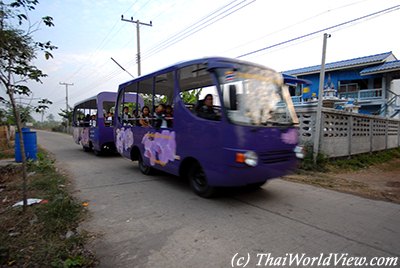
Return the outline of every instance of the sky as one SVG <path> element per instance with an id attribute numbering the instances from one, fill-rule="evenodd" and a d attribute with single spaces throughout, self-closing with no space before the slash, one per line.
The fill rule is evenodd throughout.
<path id="1" fill-rule="evenodd" d="M 397 28 L 400 24 L 400 0 L 281 0 L 277 1 L 263 0 L 68 0 L 39 0 L 39 5 L 29 15 L 32 24 L 44 16 L 53 16 L 55 27 L 49 28 L 42 25 L 33 35 L 36 41 L 50 41 L 59 48 L 53 52 L 54 58 L 46 61 L 41 53 L 34 63 L 49 76 L 40 83 L 28 83 L 34 95 L 31 103 L 35 104 L 35 98 L 48 98 L 53 102 L 43 119 L 52 114 L 59 120 L 58 112 L 66 107 L 66 86 L 59 83 L 73 84 L 68 87 L 68 103 L 72 108 L 75 103 L 104 91 L 117 91 L 118 85 L 132 79 L 131 75 L 137 77 L 138 73 L 136 61 L 137 49 L 136 23 L 121 21 L 121 16 L 148 24 L 152 21 L 152 26 L 140 26 L 141 70 L 142 75 L 168 66 L 181 61 L 210 56 L 219 56 L 235 58 L 245 54 L 371 14 L 391 7 L 398 6 L 394 11 L 384 13 L 312 35 L 243 57 L 239 59 L 255 62 L 277 70 L 281 71 L 321 64 L 323 32 L 332 34 L 327 43 L 326 63 L 391 51 L 400 60 L 400 35 Z M 111 56 L 128 71 L 126 73 L 112 61 Z M 35 120 L 41 120 L 41 115 L 34 115 Z M 5 92 L 1 88 L 0 95 L 4 96 Z"/>

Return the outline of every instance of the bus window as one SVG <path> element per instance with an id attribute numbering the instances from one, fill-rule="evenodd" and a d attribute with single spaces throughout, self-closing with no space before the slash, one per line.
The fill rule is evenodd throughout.
<path id="1" fill-rule="evenodd" d="M 218 91 L 216 87 L 213 83 L 210 75 L 203 67 L 196 65 L 183 68 L 179 71 L 180 95 L 179 93 L 181 99 L 189 110 L 196 115 L 205 119 L 214 120 L 220 120 L 221 116 L 221 106 Z"/>
<path id="2" fill-rule="evenodd" d="M 118 101 L 119 105 L 118 110 L 118 119 L 121 124 L 125 126 L 132 126 L 136 125 L 137 117 L 136 118 L 137 113 L 140 109 L 140 105 L 138 101 L 136 93 L 137 91 L 137 84 L 134 84 L 129 90 L 125 89 L 123 89 L 119 95 L 119 99 Z"/>
<path id="3" fill-rule="evenodd" d="M 169 72 L 167 73 L 161 74 L 155 77 L 155 94 L 154 103 L 155 110 L 153 123 L 154 127 L 159 128 L 173 128 L 173 103 L 174 85 L 173 72 Z"/>
<path id="4" fill-rule="evenodd" d="M 112 127 L 113 125 L 113 117 L 115 106 L 115 102 L 108 101 L 104 101 L 103 103 L 103 107 L 104 125 L 107 127 Z"/>

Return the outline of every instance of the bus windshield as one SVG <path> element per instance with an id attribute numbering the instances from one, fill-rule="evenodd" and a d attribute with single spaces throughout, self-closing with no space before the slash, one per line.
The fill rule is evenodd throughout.
<path id="1" fill-rule="evenodd" d="M 224 106 L 227 113 L 227 116 L 232 123 L 242 125 L 261 126 L 288 126 L 299 123 L 295 112 L 288 88 L 284 85 L 282 75 L 270 69 L 249 65 L 241 64 L 236 65 L 234 69 L 220 68 L 215 70 L 217 75 L 220 86 L 222 99 L 221 102 Z"/>

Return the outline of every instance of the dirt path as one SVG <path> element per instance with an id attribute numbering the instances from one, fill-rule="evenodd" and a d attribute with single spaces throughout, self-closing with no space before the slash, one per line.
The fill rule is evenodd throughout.
<path id="1" fill-rule="evenodd" d="M 338 170 L 331 171 L 326 173 L 312 172 L 303 172 L 300 174 L 295 174 L 285 177 L 286 180 L 310 184 L 330 189 L 354 194 L 368 198 L 393 202 L 400 203 L 400 159 L 395 159 L 386 163 L 372 166 L 358 171 L 347 171 L 345 172 Z"/>

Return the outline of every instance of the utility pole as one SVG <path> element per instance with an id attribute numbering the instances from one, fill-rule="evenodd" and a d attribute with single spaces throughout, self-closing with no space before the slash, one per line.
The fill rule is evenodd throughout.
<path id="1" fill-rule="evenodd" d="M 123 15 L 121 15 L 121 20 L 126 22 L 135 23 L 136 23 L 137 31 L 137 56 L 138 72 L 138 76 L 142 75 L 141 74 L 141 64 L 140 45 L 140 25 L 143 25 L 152 27 L 152 21 L 149 22 L 151 23 L 145 23 L 141 22 L 138 20 L 134 21 L 132 16 L 130 20 L 128 20 L 124 19 Z"/>
<path id="2" fill-rule="evenodd" d="M 327 38 L 331 37 L 331 35 L 326 33 L 324 33 L 323 39 L 322 60 L 321 65 L 320 78 L 318 96 L 318 102 L 316 119 L 315 130 L 315 135 L 313 149 L 313 161 L 315 165 L 316 163 L 319 150 L 322 123 L 322 115 L 323 93 L 324 86 L 325 70 L 325 62 L 326 54 Z"/>
<path id="3" fill-rule="evenodd" d="M 72 86 L 74 85 L 73 83 L 59 82 L 60 85 L 65 85 L 66 91 L 66 107 L 67 123 L 67 130 L 68 128 L 69 124 L 68 113 L 67 115 L 69 107 L 68 102 L 68 86 Z"/>

